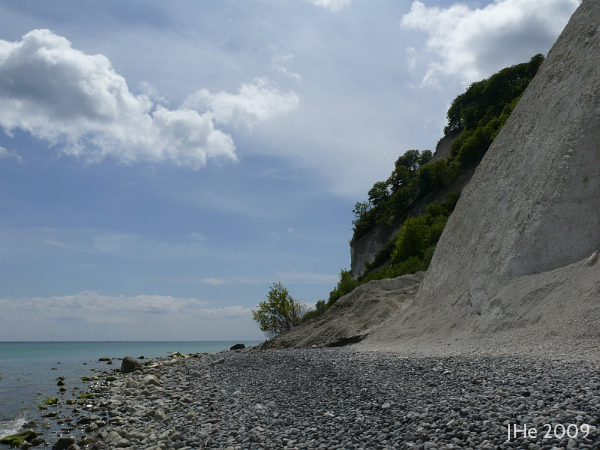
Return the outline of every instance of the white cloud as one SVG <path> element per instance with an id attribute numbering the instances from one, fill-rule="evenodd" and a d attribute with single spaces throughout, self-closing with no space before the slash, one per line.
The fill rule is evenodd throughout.
<path id="1" fill-rule="evenodd" d="M 245 127 L 251 130 L 259 123 L 294 110 L 299 105 L 299 98 L 294 92 L 282 93 L 277 89 L 271 86 L 267 78 L 256 78 L 253 84 L 242 84 L 236 95 L 222 91 L 213 95 L 207 89 L 200 89 L 189 97 L 183 105 L 188 108 L 198 109 L 207 108 L 211 111 L 212 116 L 217 123 L 239 127 Z"/>
<path id="2" fill-rule="evenodd" d="M 23 162 L 21 156 L 17 153 L 13 151 L 9 151 L 5 149 L 6 148 L 0 146 L 0 160 L 3 159 L 14 159 L 19 162 Z"/>
<path id="3" fill-rule="evenodd" d="M 411 70 L 415 69 L 417 61 L 417 60 L 416 56 L 417 52 L 413 47 L 410 47 L 406 49 L 407 55 L 407 61 L 409 69 Z"/>
<path id="4" fill-rule="evenodd" d="M 124 78 L 114 71 L 109 60 L 104 55 L 88 55 L 72 48 L 70 41 L 47 30 L 34 30 L 25 35 L 20 43 L 0 40 L 0 98 L 3 104 L 3 113 L 0 117 L 0 126 L 10 135 L 17 127 L 60 147 L 66 153 L 82 157 L 88 161 L 98 161 L 107 156 L 111 156 L 123 162 L 131 162 L 139 160 L 156 161 L 169 160 L 180 166 L 186 166 L 196 169 L 205 165 L 208 158 L 236 161 L 235 146 L 230 136 L 215 129 L 212 116 L 209 112 L 202 114 L 188 109 L 170 110 L 155 104 L 145 95 L 134 96 L 129 90 Z"/>
<path id="5" fill-rule="evenodd" d="M 207 237 L 202 233 L 193 232 L 188 236 L 191 238 L 198 241 L 203 241 L 207 240 Z"/>
<path id="6" fill-rule="evenodd" d="M 148 239 L 140 235 L 132 233 L 102 233 L 92 239 L 92 246 L 95 251 L 102 254 L 121 257 L 133 260 L 150 260 L 176 257 L 180 249 L 165 242 L 159 242 L 152 239 Z"/>
<path id="7" fill-rule="evenodd" d="M 424 31 L 429 34 L 426 45 L 426 50 L 435 54 L 439 58 L 430 62 L 422 82 L 424 86 L 439 86 L 438 75 L 457 76 L 465 85 L 485 77 L 504 67 L 529 60 L 535 53 L 546 53 L 550 48 L 580 2 L 579 0 L 497 0 L 484 8 L 470 9 L 465 3 L 457 3 L 447 8 L 429 7 L 419 1 L 413 2 L 410 12 L 402 16 L 401 28 Z M 415 50 L 408 49 L 409 57 L 409 65 L 415 66 Z"/>
<path id="8" fill-rule="evenodd" d="M 244 125 L 251 129 L 258 123 L 294 109 L 298 103 L 298 95 L 281 93 L 270 86 L 266 79 L 258 79 L 252 84 L 242 84 L 238 94 L 221 93 L 211 94 L 204 90 L 199 91 L 191 98 L 202 98 L 210 110 L 197 111 L 186 105 L 176 110 L 169 109 L 161 104 L 166 102 L 153 87 L 146 83 L 141 85 L 144 94 L 134 95 L 129 90 L 125 78 L 115 72 L 108 58 L 102 55 L 88 55 L 73 48 L 68 40 L 47 30 L 33 30 L 25 35 L 20 43 L 0 40 L 0 99 L 2 106 L 0 125 L 7 134 L 12 135 L 15 129 L 21 129 L 60 148 L 65 153 L 81 157 L 88 162 L 96 162 L 109 156 L 126 163 L 142 160 L 153 162 L 170 161 L 177 165 L 197 169 L 203 167 L 208 159 L 236 161 L 235 145 L 231 136 L 215 128 L 215 123 Z"/>
<path id="9" fill-rule="evenodd" d="M 334 12 L 338 11 L 347 6 L 351 4 L 351 0 L 310 0 L 314 5 L 322 7 L 330 10 Z"/>
<path id="10" fill-rule="evenodd" d="M 0 308 L 10 320 L 0 329 L 0 339 L 21 340 L 28 337 L 43 340 L 54 337 L 63 340 L 105 340 L 107 335 L 116 340 L 202 340 L 215 339 L 228 340 L 261 335 L 252 320 L 251 309 L 239 305 L 219 307 L 213 307 L 210 302 L 194 298 L 180 298 L 159 295 L 113 296 L 88 291 L 84 291 L 74 295 L 47 297 L 15 298 L 0 298 Z"/>
<path id="11" fill-rule="evenodd" d="M 226 284 L 226 281 L 224 279 L 218 278 L 203 278 L 201 281 L 201 283 L 205 284 L 209 284 L 215 286 L 222 285 Z"/>
<path id="12" fill-rule="evenodd" d="M 163 105 L 165 107 L 168 102 L 165 96 L 161 95 L 156 88 L 146 81 L 142 81 L 139 86 L 139 89 L 142 93 L 145 96 L 149 99 L 154 103 Z"/>
<path id="13" fill-rule="evenodd" d="M 96 255 L 104 255 L 136 261 L 176 261 L 189 258 L 196 258 L 206 252 L 200 237 L 183 243 L 175 243 L 156 240 L 150 237 L 134 233 L 126 233 L 91 230 L 74 230 L 64 232 L 41 239 L 43 243 L 57 248 L 74 252 Z"/>
<path id="14" fill-rule="evenodd" d="M 304 272 L 299 272 L 293 269 L 287 272 L 281 272 L 279 271 L 276 273 L 279 280 L 283 282 L 297 283 L 316 284 L 320 284 L 335 285 L 339 280 L 339 276 L 330 274 L 319 274 Z"/>
<path id="15" fill-rule="evenodd" d="M 297 81 L 301 81 L 302 77 L 298 74 L 290 71 L 283 65 L 290 61 L 295 57 L 291 54 L 286 54 L 288 55 L 275 57 L 272 60 L 272 65 L 273 69 L 289 78 Z"/>
<path id="16" fill-rule="evenodd" d="M 95 316 L 89 313 L 101 312 L 104 316 L 117 315 L 123 313 L 151 314 L 192 313 L 196 314 L 204 309 L 203 306 L 208 305 L 209 302 L 192 298 L 174 298 L 169 296 L 147 295 L 142 295 L 130 297 L 118 296 L 110 296 L 88 291 L 84 291 L 77 294 L 68 296 L 43 298 L 39 297 L 16 299 L 0 299 L 0 304 L 3 310 L 18 310 L 29 311 L 34 314 L 41 311 L 50 317 L 63 315 L 67 310 L 70 314 L 78 315 L 85 314 L 92 322 Z"/>

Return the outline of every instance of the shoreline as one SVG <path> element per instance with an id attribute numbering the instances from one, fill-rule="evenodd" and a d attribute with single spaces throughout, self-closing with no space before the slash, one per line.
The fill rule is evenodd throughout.
<path id="1" fill-rule="evenodd" d="M 595 363 L 515 356 L 411 356 L 350 346 L 341 348 L 297 349 L 265 351 L 252 347 L 239 351 L 230 351 L 173 359 L 166 358 L 149 361 L 141 372 L 121 374 L 116 369 L 88 388 L 89 397 L 79 412 L 71 411 L 72 432 L 80 444 L 99 449 L 125 448 L 158 450 L 208 448 L 236 449 L 391 448 L 523 448 L 523 438 L 506 442 L 510 426 L 537 428 L 540 434 L 537 439 L 527 439 L 529 448 L 600 448 L 600 374 Z M 573 436 L 541 438 L 547 424 L 569 426 Z"/>
<path id="2" fill-rule="evenodd" d="M 194 352 L 218 352 L 235 344 L 239 341 L 162 341 L 126 343 L 119 342 L 79 341 L 57 342 L 3 342 L 0 358 L 0 404 L 1 410 L 0 439 L 26 429 L 33 429 L 47 444 L 38 444 L 33 448 L 46 449 L 57 439 L 58 434 L 72 432 L 80 415 L 89 414 L 76 403 L 83 400 L 80 396 L 85 395 L 93 382 L 83 380 L 97 377 L 102 380 L 111 375 L 108 371 L 119 369 L 123 355 L 130 354 L 136 357 L 141 354 L 146 355 L 143 361 L 166 358 L 177 350 L 187 353 Z M 44 401 L 51 398 L 57 398 L 59 403 L 52 405 L 44 405 Z M 257 341 L 250 341 L 249 345 L 256 345 Z M 9 447 L 0 444 L 0 449 Z M 111 358 L 102 358 L 108 354 Z M 42 404 L 46 409 L 39 409 Z"/>

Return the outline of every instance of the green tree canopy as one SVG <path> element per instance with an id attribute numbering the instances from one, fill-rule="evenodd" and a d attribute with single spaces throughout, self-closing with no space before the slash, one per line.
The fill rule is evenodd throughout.
<path id="1" fill-rule="evenodd" d="M 267 296 L 267 300 L 259 303 L 256 310 L 252 310 L 253 318 L 258 323 L 261 330 L 270 338 L 290 329 L 295 326 L 301 323 L 302 318 L 306 311 L 306 307 L 304 303 L 295 301 L 290 295 L 288 290 L 279 282 L 273 284 Z"/>

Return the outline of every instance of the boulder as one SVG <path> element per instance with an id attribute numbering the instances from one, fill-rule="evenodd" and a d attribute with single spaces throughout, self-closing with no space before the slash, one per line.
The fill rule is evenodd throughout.
<path id="1" fill-rule="evenodd" d="M 0 443 L 8 445 L 12 447 L 20 447 L 26 442 L 30 442 L 36 438 L 37 438 L 37 433 L 32 430 L 27 430 L 12 435 L 6 436 L 0 439 Z"/>
<path id="2" fill-rule="evenodd" d="M 137 370 L 141 370 L 143 369 L 143 365 L 138 361 L 132 357 L 128 356 L 126 356 L 123 360 L 121 366 L 121 372 L 124 373 L 129 373 L 133 372 Z"/>
<path id="3" fill-rule="evenodd" d="M 126 387 L 129 388 L 137 388 L 140 386 L 140 382 L 137 381 L 132 379 L 128 379 L 126 383 Z"/>
<path id="4" fill-rule="evenodd" d="M 104 362 L 111 361 L 111 358 L 109 357 L 102 357 L 97 361 Z"/>
<path id="5" fill-rule="evenodd" d="M 239 343 L 230 347 L 230 351 L 241 350 L 246 348 L 244 343 Z"/>
<path id="6" fill-rule="evenodd" d="M 71 445 L 76 444 L 76 440 L 75 437 L 71 436 L 64 436 L 59 438 L 57 442 L 52 446 L 52 450 L 65 450 L 71 446 Z"/>
<path id="7" fill-rule="evenodd" d="M 140 383 L 141 386 L 149 385 L 153 385 L 158 386 L 160 383 L 160 381 L 156 375 L 147 375 L 142 378 L 142 379 Z"/>

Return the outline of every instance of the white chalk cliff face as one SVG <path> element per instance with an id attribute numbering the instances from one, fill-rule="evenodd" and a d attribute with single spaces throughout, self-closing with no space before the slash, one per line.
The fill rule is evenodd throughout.
<path id="1" fill-rule="evenodd" d="M 517 278 L 551 271 L 587 258 L 600 248 L 600 1 L 584 0 L 551 50 L 539 71 L 477 169 L 470 183 L 464 190 L 457 206 L 444 231 L 425 279 L 415 301 L 415 305 L 436 305 L 441 308 L 462 307 L 477 315 L 502 314 L 497 302 L 493 302 L 499 291 Z"/>

